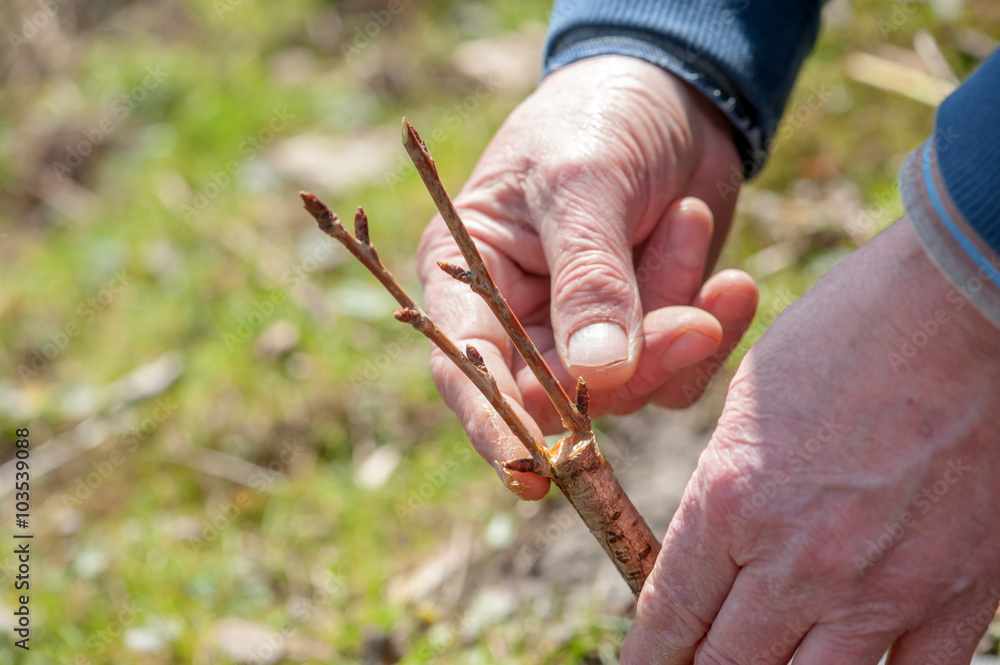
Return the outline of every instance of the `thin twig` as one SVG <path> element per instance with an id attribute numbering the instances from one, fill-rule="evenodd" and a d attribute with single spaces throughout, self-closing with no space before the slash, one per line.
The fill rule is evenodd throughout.
<path id="1" fill-rule="evenodd" d="M 575 403 L 570 400 L 512 312 L 489 273 L 474 243 L 440 181 L 433 161 L 416 132 L 404 119 L 404 144 L 469 265 L 469 270 L 451 264 L 439 263 L 440 268 L 456 279 L 467 284 L 486 301 L 511 340 L 542 385 L 570 433 L 549 450 L 537 441 L 510 406 L 487 369 L 480 353 L 469 345 L 463 355 L 450 339 L 440 331 L 383 266 L 368 238 L 367 220 L 360 207 L 356 215 L 356 239 L 345 230 L 336 216 L 312 194 L 301 193 L 306 208 L 316 219 L 322 230 L 339 241 L 373 273 L 403 307 L 393 313 L 398 320 L 413 325 L 443 351 L 481 391 L 533 456 L 529 459 L 506 460 L 501 466 L 507 471 L 531 472 L 550 478 L 569 500 L 637 597 L 656 559 L 661 545 L 621 486 L 610 465 L 601 453 L 590 427 L 588 390 L 582 379 L 578 382 Z"/>
<path id="2" fill-rule="evenodd" d="M 550 477 L 551 471 L 547 449 L 534 436 L 510 405 L 487 368 L 478 351 L 473 346 L 468 346 L 464 355 L 457 347 L 431 320 L 379 260 L 376 249 L 369 239 L 367 217 L 360 206 L 355 217 L 356 237 L 352 237 L 334 213 L 314 195 L 306 192 L 299 192 L 305 208 L 316 220 L 321 230 L 341 243 L 377 278 L 403 308 L 394 312 L 395 319 L 409 324 L 423 334 L 443 352 L 473 383 L 487 399 L 515 435 L 525 446 L 536 463 L 536 473 Z"/>
<path id="3" fill-rule="evenodd" d="M 440 267 L 451 276 L 470 285 L 473 290 L 484 299 L 529 367 L 536 377 L 563 421 L 564 426 L 572 432 L 580 432 L 590 429 L 590 419 L 579 411 L 570 399 L 515 316 L 492 278 L 473 241 L 439 178 L 435 164 L 424 143 L 410 123 L 404 117 L 402 129 L 403 144 L 469 266 L 469 271 L 450 264 L 439 263 Z"/>

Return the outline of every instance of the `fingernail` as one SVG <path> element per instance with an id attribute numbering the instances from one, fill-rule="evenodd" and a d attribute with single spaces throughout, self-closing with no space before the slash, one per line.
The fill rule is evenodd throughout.
<path id="1" fill-rule="evenodd" d="M 524 498 L 524 493 L 527 489 L 515 476 L 514 472 L 506 468 L 500 461 L 494 461 L 493 465 L 505 488 L 519 498 Z"/>
<path id="2" fill-rule="evenodd" d="M 717 349 L 719 342 L 694 330 L 687 330 L 671 343 L 661 357 L 661 365 L 666 371 L 674 372 L 694 364 L 707 357 Z"/>
<path id="3" fill-rule="evenodd" d="M 596 368 L 608 366 L 628 359 L 628 339 L 625 330 L 618 324 L 607 322 L 590 325 L 577 331 L 570 337 L 568 345 L 568 358 L 571 365 L 582 367 Z"/>
<path id="4" fill-rule="evenodd" d="M 684 266 L 695 267 L 704 262 L 707 244 L 705 229 L 702 225 L 692 222 L 684 218 L 692 213 L 696 206 L 682 204 L 676 214 L 676 218 L 671 222 L 671 226 L 668 236 L 669 252 L 677 262 Z"/>

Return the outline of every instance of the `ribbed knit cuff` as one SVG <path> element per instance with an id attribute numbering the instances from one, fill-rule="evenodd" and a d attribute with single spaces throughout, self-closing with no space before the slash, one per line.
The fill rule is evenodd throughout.
<path id="1" fill-rule="evenodd" d="M 955 287 L 957 295 L 969 302 L 993 324 L 1000 328 L 1000 256 L 976 231 L 962 215 L 942 177 L 940 159 L 936 146 L 941 137 L 936 137 L 927 141 L 909 156 L 900 173 L 900 189 L 905 210 L 922 244 L 932 261 Z"/>
<path id="2" fill-rule="evenodd" d="M 1000 253 L 1000 109 L 1000 52 L 994 54 L 984 63 L 954 92 L 941 104 L 937 113 L 935 145 L 941 177 L 952 200 L 972 229 L 995 252 Z"/>
<path id="3" fill-rule="evenodd" d="M 745 177 L 753 176 L 763 164 L 801 64 L 810 51 L 818 32 L 821 0 L 770 0 L 765 6 L 749 0 L 555 0 L 545 52 L 544 75 L 580 59 L 610 54 L 636 57 L 664 68 L 699 90 L 730 119 L 734 127 L 734 141 L 740 153 Z"/>

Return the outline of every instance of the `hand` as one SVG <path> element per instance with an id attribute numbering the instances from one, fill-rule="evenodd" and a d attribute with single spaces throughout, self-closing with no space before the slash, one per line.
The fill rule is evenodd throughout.
<path id="1" fill-rule="evenodd" d="M 787 663 L 796 649 L 795 665 L 835 663 L 874 665 L 892 644 L 889 665 L 968 663 L 1000 600 L 1000 530 L 995 519 L 1000 501 L 1000 440 L 1000 334 L 934 268 L 905 218 L 844 261 L 779 318 L 745 358 L 731 386 L 725 409 L 665 538 L 662 551 L 640 597 L 635 621 L 623 647 L 622 664 Z"/>
<path id="2" fill-rule="evenodd" d="M 632 58 L 607 56 L 580 61 L 551 75 L 511 115 L 493 139 L 455 202 L 494 278 L 545 359 L 571 392 L 581 375 L 590 387 L 592 414 L 631 412 L 648 402 L 677 407 L 691 404 L 752 320 L 758 299 L 752 279 L 740 271 L 723 271 L 704 283 L 729 224 L 736 199 L 727 185 L 740 166 L 727 120 L 706 100 L 661 68 Z M 483 302 L 467 288 L 440 272 L 436 260 L 465 265 L 440 216 L 430 223 L 419 248 L 419 268 L 429 315 L 462 348 L 469 342 L 479 349 L 504 394 L 537 435 L 562 430 L 557 414 Z M 460 418 L 477 451 L 492 464 L 528 456 L 467 379 L 438 350 L 432 350 L 431 369 L 440 393 Z M 526 500 L 545 496 L 550 482 L 532 474 L 514 473 L 507 485 Z"/>

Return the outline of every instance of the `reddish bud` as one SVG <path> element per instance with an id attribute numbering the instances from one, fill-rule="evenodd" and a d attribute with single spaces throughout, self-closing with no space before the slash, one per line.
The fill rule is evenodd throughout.
<path id="1" fill-rule="evenodd" d="M 465 284 L 471 284 L 473 277 L 471 271 L 464 269 L 454 264 L 438 261 L 437 264 L 443 271 L 455 279 Z"/>
<path id="2" fill-rule="evenodd" d="M 315 216 L 329 211 L 329 208 L 313 194 L 301 190 L 299 194 L 302 199 L 306 210 Z"/>
<path id="3" fill-rule="evenodd" d="M 524 458 L 522 459 L 516 459 L 507 461 L 503 463 L 504 468 L 513 471 L 527 473 L 539 473 L 540 469 L 536 461 L 531 458 Z"/>
<path id="4" fill-rule="evenodd" d="M 576 398 L 576 407 L 581 416 L 587 419 L 589 408 L 589 392 L 582 377 L 578 379 Z"/>
<path id="5" fill-rule="evenodd" d="M 476 348 L 467 344 L 466 351 L 466 355 L 468 358 L 482 374 L 488 374 L 488 370 L 486 366 L 483 358 Z"/>
<path id="6" fill-rule="evenodd" d="M 396 309 L 393 313 L 394 318 L 403 323 L 414 324 L 418 323 L 421 317 L 420 313 L 416 310 L 411 308 Z"/>
<path id="7" fill-rule="evenodd" d="M 368 220 L 366 214 L 360 206 L 357 209 L 355 217 L 355 236 L 358 241 L 365 244 L 370 244 L 368 225 Z"/>

